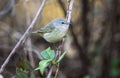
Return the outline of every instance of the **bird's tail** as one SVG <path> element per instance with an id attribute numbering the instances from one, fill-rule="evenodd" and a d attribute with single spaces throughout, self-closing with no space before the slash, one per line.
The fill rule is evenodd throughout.
<path id="1" fill-rule="evenodd" d="M 38 30 L 34 31 L 33 30 L 32 34 L 40 34 L 38 35 L 43 36 L 44 33 Z"/>

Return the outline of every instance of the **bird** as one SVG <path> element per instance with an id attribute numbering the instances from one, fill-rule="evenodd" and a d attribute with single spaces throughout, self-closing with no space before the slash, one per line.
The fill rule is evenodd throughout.
<path id="1" fill-rule="evenodd" d="M 57 18 L 53 20 L 49 23 L 43 27 L 37 30 L 32 32 L 33 33 L 39 34 L 40 36 L 44 38 L 47 42 L 51 43 L 55 43 L 60 41 L 65 37 L 67 33 L 69 28 L 69 24 L 66 19 L 62 18 Z"/>

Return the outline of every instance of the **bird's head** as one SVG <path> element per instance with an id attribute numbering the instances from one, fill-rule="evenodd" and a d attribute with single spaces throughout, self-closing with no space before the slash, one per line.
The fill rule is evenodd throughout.
<path id="1" fill-rule="evenodd" d="M 69 24 L 66 19 L 62 18 L 58 18 L 54 20 L 53 21 L 54 26 L 61 27 L 61 26 L 64 27 L 69 27 Z"/>

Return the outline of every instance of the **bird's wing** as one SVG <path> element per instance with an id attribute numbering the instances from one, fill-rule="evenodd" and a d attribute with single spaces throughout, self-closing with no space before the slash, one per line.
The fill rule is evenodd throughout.
<path id="1" fill-rule="evenodd" d="M 47 33 L 52 32 L 55 28 L 56 27 L 52 24 L 47 24 L 45 27 L 41 28 L 40 28 L 39 32 Z"/>

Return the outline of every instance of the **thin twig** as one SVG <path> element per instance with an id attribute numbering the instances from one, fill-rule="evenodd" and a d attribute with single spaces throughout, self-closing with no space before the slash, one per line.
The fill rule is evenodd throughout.
<path id="1" fill-rule="evenodd" d="M 29 59 L 30 63 L 33 68 L 35 67 L 35 62 L 33 57 L 32 48 L 32 44 L 30 36 L 29 35 L 27 41 L 26 39 L 26 43 L 25 47 L 29 49 L 27 50 L 28 52 Z M 28 27 L 31 22 L 30 15 L 31 14 L 27 13 L 27 18 L 26 19 Z"/>
<path id="2" fill-rule="evenodd" d="M 59 70 L 60 62 L 59 64 L 58 62 L 57 67 L 54 78 L 58 78 L 57 77 Z"/>
<path id="3" fill-rule="evenodd" d="M 67 22 L 70 23 L 72 11 L 74 0 L 66 0 L 68 1 L 68 5 L 69 7 L 67 11 L 67 16 L 66 19 L 67 17 Z"/>
<path id="4" fill-rule="evenodd" d="M 61 44 L 61 45 L 60 45 L 59 45 L 57 50 L 56 53 L 57 53 L 56 56 L 55 60 L 58 61 L 56 60 L 60 57 L 61 53 L 62 48 L 61 50 L 62 47 L 61 46 L 62 45 L 63 47 L 62 43 L 63 45 L 64 39 Z M 59 67 L 60 63 L 58 63 L 57 66 L 54 78 L 58 78 L 57 77 L 59 71 Z"/>
<path id="5" fill-rule="evenodd" d="M 52 65 L 49 72 L 47 76 L 47 78 L 51 78 L 52 73 L 53 69 L 53 65 Z"/>
<path id="6" fill-rule="evenodd" d="M 28 54 L 31 66 L 34 68 L 35 66 L 34 57 L 33 59 L 32 47 L 31 38 L 29 38 L 25 41 L 27 41 L 26 44 L 26 48 L 28 48 L 27 52 L 28 50 Z"/>
<path id="7" fill-rule="evenodd" d="M 23 41 L 28 35 L 30 31 L 31 31 L 34 26 L 34 25 L 38 18 L 41 13 L 42 10 L 45 4 L 46 0 L 43 0 L 43 1 L 37 13 L 32 22 L 26 31 L 17 43 L 13 49 L 10 53 L 9 55 L 2 65 L 0 69 L 0 73 L 2 73 L 3 72 L 5 67 L 14 53 L 15 53 L 17 49 Z"/>
<path id="8" fill-rule="evenodd" d="M 39 59 L 40 60 L 44 59 L 43 58 L 39 51 L 38 52 L 37 48 L 33 47 L 31 48 L 33 48 L 32 51 L 32 52 L 36 54 Z"/>
<path id="9" fill-rule="evenodd" d="M 68 23 L 70 23 L 72 11 L 72 7 L 73 7 L 74 0 L 67 0 L 68 9 L 67 12 L 67 17 L 66 18 Z M 58 78 L 57 77 L 59 70 L 59 66 L 60 62 L 59 64 L 58 62 L 56 72 L 54 78 Z M 59 45 L 58 49 L 63 47 L 60 46 L 63 46 L 64 40 L 64 38 L 61 44 L 62 45 Z M 61 53 L 62 52 L 58 50 L 59 54 L 58 52 L 58 59 L 60 57 Z M 62 49 L 61 48 L 61 50 L 62 50 Z"/>

